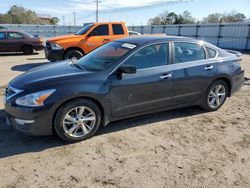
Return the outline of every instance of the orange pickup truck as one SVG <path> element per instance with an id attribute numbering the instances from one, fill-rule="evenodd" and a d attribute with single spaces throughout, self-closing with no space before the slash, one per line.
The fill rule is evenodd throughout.
<path id="1" fill-rule="evenodd" d="M 51 61 L 61 60 L 66 59 L 70 59 L 74 58 L 78 59 L 100 46 L 116 39 L 123 38 L 129 36 L 128 30 L 124 22 L 100 22 L 98 23 L 92 23 L 85 26 L 81 30 L 74 34 L 55 37 L 51 38 L 46 41 L 46 46 L 45 50 L 46 58 Z"/>

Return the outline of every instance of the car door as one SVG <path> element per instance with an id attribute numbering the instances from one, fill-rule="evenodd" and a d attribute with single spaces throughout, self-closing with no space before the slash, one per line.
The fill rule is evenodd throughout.
<path id="1" fill-rule="evenodd" d="M 201 99 L 203 93 L 207 86 L 214 77 L 216 73 L 216 61 L 214 58 L 210 59 L 207 59 L 207 55 L 203 45 L 197 43 L 183 42 L 173 42 L 173 63 L 171 66 L 172 70 L 173 92 L 173 103 L 176 105 L 188 103 L 195 104 Z"/>
<path id="2" fill-rule="evenodd" d="M 21 33 L 15 32 L 7 32 L 7 43 L 6 45 L 8 49 L 8 51 L 13 52 L 18 52 L 22 50 L 22 46 L 24 45 L 24 37 Z"/>
<path id="3" fill-rule="evenodd" d="M 97 25 L 88 35 L 84 44 L 85 45 L 84 50 L 85 48 L 85 53 L 88 53 L 98 47 L 108 42 L 110 42 L 110 31 L 109 24 L 100 24 L 102 25 Z"/>
<path id="4" fill-rule="evenodd" d="M 0 32 L 0 52 L 5 52 L 6 50 L 6 37 L 5 32 Z"/>
<path id="5" fill-rule="evenodd" d="M 110 98 L 111 112 L 113 117 L 125 116 L 137 113 L 144 112 L 164 107 L 170 105 L 171 99 L 171 71 L 168 65 L 169 59 L 169 47 L 168 43 L 161 43 L 147 46 L 142 48 L 127 59 L 123 65 L 133 65 L 137 67 L 137 72 L 134 74 L 123 74 L 121 79 L 119 79 L 115 76 L 111 76 L 110 87 Z"/>

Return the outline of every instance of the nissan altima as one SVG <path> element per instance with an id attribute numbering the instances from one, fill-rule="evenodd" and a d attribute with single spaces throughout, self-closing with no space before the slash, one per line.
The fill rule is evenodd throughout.
<path id="1" fill-rule="evenodd" d="M 228 97 L 241 88 L 244 81 L 244 71 L 241 67 L 239 54 L 224 50 L 205 42 L 189 38 L 169 36 L 137 36 L 116 40 L 100 47 L 78 60 L 73 60 L 44 65 L 24 73 L 10 82 L 5 92 L 5 108 L 7 115 L 7 121 L 17 130 L 26 134 L 37 135 L 50 135 L 55 132 L 63 139 L 70 142 L 81 141 L 93 136 L 101 125 L 106 125 L 110 122 L 118 120 L 187 106 L 198 105 L 208 111 L 215 111 L 221 107 Z"/>

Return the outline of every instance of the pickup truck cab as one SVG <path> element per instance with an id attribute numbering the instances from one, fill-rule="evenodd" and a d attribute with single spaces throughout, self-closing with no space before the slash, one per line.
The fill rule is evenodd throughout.
<path id="1" fill-rule="evenodd" d="M 98 23 L 92 23 L 85 26 L 81 30 L 74 34 L 60 36 L 51 38 L 46 41 L 46 46 L 45 50 L 46 58 L 51 61 L 61 60 L 66 59 L 70 59 L 74 58 L 79 59 L 86 54 L 87 54 L 98 47 L 104 44 L 112 41 L 116 39 L 123 38 L 129 36 L 128 30 L 124 22 L 100 22 Z"/>

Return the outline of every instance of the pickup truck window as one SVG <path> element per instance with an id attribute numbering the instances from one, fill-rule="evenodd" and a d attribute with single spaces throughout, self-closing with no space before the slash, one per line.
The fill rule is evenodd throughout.
<path id="1" fill-rule="evenodd" d="M 89 24 L 87 25 L 80 30 L 76 33 L 74 34 L 77 35 L 81 35 L 86 34 L 86 32 L 95 24 Z"/>
<path id="2" fill-rule="evenodd" d="M 103 24 L 105 25 L 100 25 L 93 29 L 92 33 L 91 31 L 92 35 L 93 36 L 102 36 L 109 35 L 109 29 L 107 24 Z"/>
<path id="3" fill-rule="evenodd" d="M 86 55 L 84 57 L 77 61 L 78 65 L 79 65 L 84 69 L 87 71 L 91 71 L 94 72 L 104 70 L 108 68 L 118 61 L 129 52 L 133 49 L 128 48 L 123 46 L 123 43 L 119 42 L 111 42 L 109 43 L 104 45 L 100 47 Z"/>
<path id="4" fill-rule="evenodd" d="M 121 24 L 112 24 L 113 34 L 116 35 L 120 35 L 124 34 L 124 32 L 123 28 Z"/>

